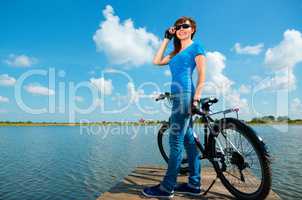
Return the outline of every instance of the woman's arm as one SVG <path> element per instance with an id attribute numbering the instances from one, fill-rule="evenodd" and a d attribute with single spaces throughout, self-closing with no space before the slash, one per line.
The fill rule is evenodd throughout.
<path id="1" fill-rule="evenodd" d="M 201 95 L 205 80 L 205 70 L 206 66 L 205 61 L 205 56 L 201 55 L 197 55 L 195 58 L 196 66 L 198 74 L 197 86 L 196 87 L 194 98 L 194 100 L 198 100 L 198 102 L 201 98 Z"/>
<path id="2" fill-rule="evenodd" d="M 168 64 L 171 58 L 171 56 L 170 54 L 166 56 L 163 58 L 164 53 L 170 40 L 170 38 L 171 40 L 174 33 L 175 35 L 175 31 L 174 27 L 169 28 L 171 29 L 166 30 L 165 35 L 165 37 L 160 47 L 155 55 L 154 59 L 153 60 L 153 64 L 158 65 L 164 65 Z"/>

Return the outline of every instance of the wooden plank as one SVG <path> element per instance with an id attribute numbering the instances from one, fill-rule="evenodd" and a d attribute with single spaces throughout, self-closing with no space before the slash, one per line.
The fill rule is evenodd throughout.
<path id="1" fill-rule="evenodd" d="M 138 167 L 122 181 L 100 196 L 97 200 L 137 200 L 146 199 L 141 192 L 145 187 L 152 186 L 159 183 L 162 179 L 165 173 L 166 168 L 162 167 L 152 166 L 141 166 Z M 175 195 L 173 199 L 177 200 L 192 199 L 206 200 L 207 199 L 218 199 L 222 200 L 227 199 L 234 199 L 234 197 L 227 191 L 219 180 L 217 181 L 209 192 L 206 196 L 200 196 L 196 197 L 188 195 L 179 194 L 175 193 Z M 202 167 L 202 189 L 207 189 L 213 180 L 216 176 L 215 171 L 211 168 Z M 271 191 L 269 197 L 266 199 L 275 200 L 281 199 L 275 192 Z M 187 182 L 187 176 L 183 175 L 178 175 L 178 183 Z"/>

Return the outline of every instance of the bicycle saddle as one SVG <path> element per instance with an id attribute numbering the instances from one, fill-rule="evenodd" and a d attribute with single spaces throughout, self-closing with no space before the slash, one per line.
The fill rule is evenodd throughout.
<path id="1" fill-rule="evenodd" d="M 202 108 L 207 108 L 213 104 L 218 102 L 218 99 L 214 97 L 205 97 L 207 98 L 203 98 L 200 100 L 201 106 L 202 104 Z"/>

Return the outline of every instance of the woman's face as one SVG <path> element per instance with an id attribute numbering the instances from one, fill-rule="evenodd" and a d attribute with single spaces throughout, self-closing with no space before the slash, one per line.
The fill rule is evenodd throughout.
<path id="1" fill-rule="evenodd" d="M 182 40 L 190 38 L 191 40 L 191 36 L 194 31 L 194 30 L 191 26 L 190 21 L 187 20 L 186 22 L 182 23 L 176 25 L 176 35 L 178 39 Z"/>

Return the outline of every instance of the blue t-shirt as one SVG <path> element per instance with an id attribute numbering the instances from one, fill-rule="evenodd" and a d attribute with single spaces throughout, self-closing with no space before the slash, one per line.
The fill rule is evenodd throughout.
<path id="1" fill-rule="evenodd" d="M 201 44 L 194 42 L 187 47 L 181 51 L 172 58 L 169 63 L 169 67 L 172 75 L 171 92 L 173 94 L 177 94 L 185 92 L 195 92 L 195 88 L 193 84 L 192 78 L 192 74 L 196 66 L 195 59 L 196 55 L 205 55 L 205 53 L 204 49 Z"/>

